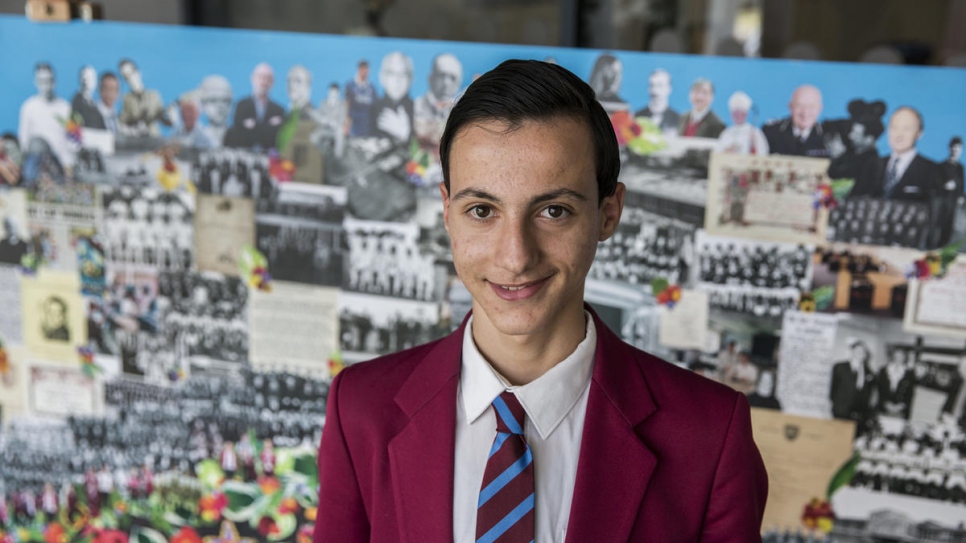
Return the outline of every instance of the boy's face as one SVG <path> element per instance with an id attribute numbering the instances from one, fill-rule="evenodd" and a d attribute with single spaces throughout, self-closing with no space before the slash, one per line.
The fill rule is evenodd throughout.
<path id="1" fill-rule="evenodd" d="M 582 310 L 585 278 L 593 261 L 598 242 L 608 239 L 617 227 L 623 202 L 623 185 L 599 207 L 592 139 L 586 124 L 564 116 L 548 121 L 528 121 L 508 132 L 505 122 L 486 121 L 464 127 L 453 141 L 450 162 L 450 192 L 441 185 L 446 227 L 451 239 L 456 272 L 473 297 L 474 314 L 479 323 L 503 335 L 533 335 L 553 332 L 558 324 Z"/>

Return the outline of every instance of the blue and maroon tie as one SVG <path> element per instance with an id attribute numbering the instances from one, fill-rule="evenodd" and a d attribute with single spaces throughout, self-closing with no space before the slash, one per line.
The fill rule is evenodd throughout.
<path id="1" fill-rule="evenodd" d="M 524 436 L 525 411 L 512 392 L 504 391 L 492 404 L 497 419 L 497 433 L 487 461 L 479 498 L 476 531 L 477 543 L 531 543 L 534 539 L 534 479 L 533 456 Z"/>

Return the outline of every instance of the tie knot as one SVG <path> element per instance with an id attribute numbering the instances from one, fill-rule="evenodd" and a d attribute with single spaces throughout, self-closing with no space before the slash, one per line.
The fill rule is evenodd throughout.
<path id="1" fill-rule="evenodd" d="M 496 415 L 498 432 L 522 435 L 524 431 L 525 410 L 513 393 L 505 390 L 502 394 L 493 401 L 493 405 Z"/>

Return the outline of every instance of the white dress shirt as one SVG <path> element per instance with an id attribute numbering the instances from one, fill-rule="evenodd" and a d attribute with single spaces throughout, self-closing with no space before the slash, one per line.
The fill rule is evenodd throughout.
<path id="1" fill-rule="evenodd" d="M 35 137 L 43 139 L 50 147 L 62 167 L 71 167 L 75 164 L 76 146 L 69 141 L 64 123 L 68 121 L 71 111 L 70 104 L 62 98 L 58 97 L 48 100 L 41 96 L 35 95 L 27 99 L 23 104 L 20 111 L 19 128 L 19 140 L 22 152 L 27 153 L 30 142 Z"/>
<path id="2" fill-rule="evenodd" d="M 457 406 L 454 483 L 454 538 L 457 543 L 471 543 L 476 541 L 477 503 L 489 452 L 496 434 L 496 419 L 490 404 L 506 389 L 514 393 L 526 412 L 525 436 L 534 458 L 535 496 L 535 543 L 560 543 L 564 541 L 569 519 L 597 338 L 596 330 L 592 317 L 586 313 L 586 336 L 572 354 L 532 382 L 522 386 L 508 385 L 481 355 L 472 338 L 472 316 L 465 329 Z"/>
<path id="3" fill-rule="evenodd" d="M 901 180 L 909 166 L 918 153 L 916 148 L 912 148 L 900 154 L 892 154 L 887 164 L 886 174 L 887 176 L 894 163 L 896 164 L 896 181 Z"/>

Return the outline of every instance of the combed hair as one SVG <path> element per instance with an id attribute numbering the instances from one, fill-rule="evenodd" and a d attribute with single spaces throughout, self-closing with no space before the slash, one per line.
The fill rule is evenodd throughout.
<path id="1" fill-rule="evenodd" d="M 584 122 L 591 129 L 600 202 L 615 192 L 620 169 L 620 161 L 617 139 L 608 115 L 598 101 L 591 87 L 571 72 L 555 64 L 533 60 L 508 60 L 483 75 L 470 85 L 451 111 L 440 144 L 440 157 L 446 191 L 450 190 L 449 166 L 451 149 L 454 139 L 463 128 L 473 124 L 489 121 L 506 122 L 512 130 L 527 121 L 547 121 L 555 118 L 568 117 Z"/>

